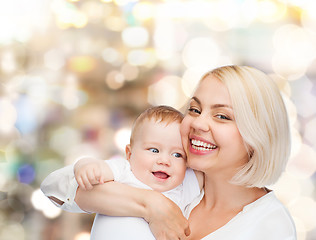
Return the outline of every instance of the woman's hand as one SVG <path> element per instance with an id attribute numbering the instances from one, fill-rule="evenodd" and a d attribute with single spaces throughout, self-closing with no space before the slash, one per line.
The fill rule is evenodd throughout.
<path id="1" fill-rule="evenodd" d="M 166 240 L 185 239 L 190 233 L 189 224 L 187 219 L 183 215 L 179 207 L 173 202 L 160 193 L 159 192 L 151 191 L 152 193 L 147 194 L 148 196 L 145 200 L 146 216 L 143 217 L 148 223 L 151 230 L 153 234 L 157 240 Z"/>

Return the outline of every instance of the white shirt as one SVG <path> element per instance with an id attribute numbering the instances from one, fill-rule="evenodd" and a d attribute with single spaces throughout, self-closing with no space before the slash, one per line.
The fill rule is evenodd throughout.
<path id="1" fill-rule="evenodd" d="M 201 239 L 203 240 L 296 240 L 296 232 L 294 223 L 288 211 L 282 203 L 276 198 L 275 194 L 271 191 L 257 200 L 245 206 L 241 212 L 240 212 L 222 227 Z M 199 197 L 194 200 L 185 210 L 185 216 L 188 218 L 192 210 L 197 206 L 204 196 L 204 191 L 202 191 Z"/>
<path id="2" fill-rule="evenodd" d="M 141 239 L 146 240 L 155 239 L 150 230 L 147 222 L 143 218 L 127 217 L 114 217 L 98 214 L 97 214 L 94 220 L 91 232 L 91 239 L 95 240 L 114 239 L 128 239 L 132 240 Z M 52 173 L 45 178 L 41 185 L 41 189 L 47 197 L 52 195 L 65 203 L 62 206 L 54 202 L 54 204 L 66 211 L 75 212 L 83 212 L 74 201 L 75 196 L 78 185 L 75 179 L 73 171 L 73 166 L 67 166 Z M 163 193 L 167 197 L 176 203 L 183 212 L 185 207 L 195 199 L 200 193 L 198 181 L 194 172 L 192 169 L 187 169 L 184 180 L 179 186 L 174 189 Z M 129 163 L 127 160 L 120 158 L 115 158 L 117 159 L 106 160 L 114 175 L 114 181 L 116 181 L 136 187 L 148 189 L 152 189 L 138 180 L 131 171 Z"/>

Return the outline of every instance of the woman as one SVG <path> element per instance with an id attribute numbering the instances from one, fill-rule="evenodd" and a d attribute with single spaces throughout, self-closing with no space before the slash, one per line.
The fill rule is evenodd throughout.
<path id="1" fill-rule="evenodd" d="M 158 192 L 136 189 L 116 183 L 107 183 L 96 187 L 89 192 L 79 188 L 76 197 L 76 201 L 81 208 L 87 211 L 97 212 L 110 215 L 131 216 L 143 217 L 149 224 L 153 233 L 157 239 L 191 239 L 218 240 L 229 239 L 252 240 L 256 239 L 289 240 L 296 239 L 295 227 L 290 215 L 284 206 L 278 201 L 273 192 L 265 187 L 276 182 L 284 169 L 290 153 L 290 140 L 289 125 L 286 110 L 280 92 L 272 80 L 262 72 L 253 68 L 241 66 L 225 66 L 211 71 L 203 76 L 190 102 L 187 113 L 181 125 L 181 132 L 182 140 L 187 156 L 188 166 L 204 173 L 204 189 L 199 197 L 187 207 L 186 212 L 187 221 L 176 206 Z M 98 196 L 99 202 L 89 202 L 91 194 Z"/>

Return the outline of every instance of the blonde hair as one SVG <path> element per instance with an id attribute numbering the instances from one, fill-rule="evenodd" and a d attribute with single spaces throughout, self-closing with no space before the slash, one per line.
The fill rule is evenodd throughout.
<path id="1" fill-rule="evenodd" d="M 130 144 L 132 145 L 135 138 L 136 133 L 139 128 L 144 121 L 145 120 L 152 120 L 152 119 L 158 123 L 164 123 L 167 125 L 174 122 L 181 123 L 184 117 L 182 113 L 179 111 L 169 106 L 166 106 L 162 105 L 160 106 L 155 106 L 147 109 L 138 116 L 133 125 L 130 140 Z"/>
<path id="2" fill-rule="evenodd" d="M 285 105 L 279 90 L 273 80 L 264 73 L 256 69 L 245 66 L 225 66 L 213 70 L 204 75 L 203 79 L 209 75 L 213 75 L 224 83 L 228 89 L 231 99 L 237 126 L 246 146 L 249 156 L 249 160 L 237 173 L 232 179 L 231 182 L 238 185 L 244 185 L 250 187 L 261 187 L 275 183 L 279 178 L 285 167 L 289 157 L 291 144 L 288 117 Z"/>

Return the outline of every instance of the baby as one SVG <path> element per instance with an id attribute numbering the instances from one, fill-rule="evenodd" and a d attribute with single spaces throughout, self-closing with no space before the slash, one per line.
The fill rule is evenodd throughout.
<path id="1" fill-rule="evenodd" d="M 56 171 L 49 175 L 42 183 L 41 188 L 45 195 L 51 199 L 55 204 L 65 210 L 73 212 L 84 212 L 78 207 L 74 201 L 76 190 L 78 186 L 85 189 L 91 189 L 93 185 L 111 181 L 115 181 L 127 184 L 136 187 L 150 189 L 161 192 L 176 203 L 182 211 L 195 198 L 199 195 L 203 182 L 203 178 L 202 174 L 186 167 L 186 156 L 182 145 L 180 133 L 180 126 L 183 116 L 180 112 L 170 107 L 164 106 L 160 106 L 150 108 L 143 112 L 136 120 L 132 129 L 130 143 L 126 147 L 126 159 L 115 159 L 103 161 L 89 158 L 83 158 L 76 163 L 74 167 L 70 166 L 64 168 Z M 142 218 L 130 217 L 113 217 L 97 214 L 92 227 L 91 235 L 91 239 L 155 239 L 150 230 L 146 221 Z"/>

